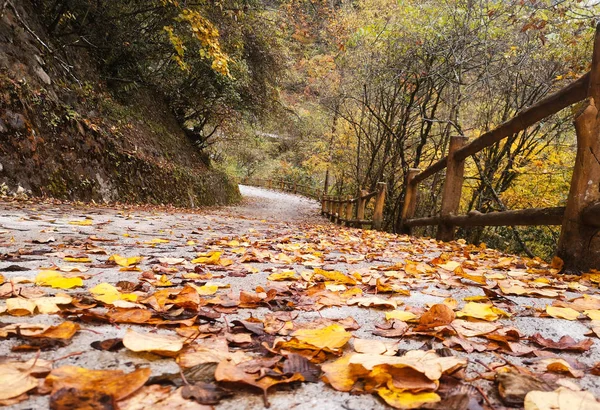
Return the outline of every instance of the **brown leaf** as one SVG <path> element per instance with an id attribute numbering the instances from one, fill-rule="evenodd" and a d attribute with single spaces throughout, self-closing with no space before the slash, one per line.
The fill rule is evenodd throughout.
<path id="1" fill-rule="evenodd" d="M 321 373 L 320 368 L 316 365 L 312 363 L 302 356 L 297 354 L 292 353 L 287 355 L 286 359 L 283 364 L 283 373 L 288 376 L 292 376 L 295 374 L 301 374 L 306 382 L 317 382 Z"/>
<path id="2" fill-rule="evenodd" d="M 409 327 L 405 322 L 398 320 L 394 320 L 380 325 L 375 325 L 378 329 L 372 332 L 374 335 L 391 338 L 396 337 L 401 337 L 408 331 Z"/>
<path id="3" fill-rule="evenodd" d="M 52 326 L 47 329 L 41 333 L 29 336 L 31 338 L 44 338 L 55 339 L 70 340 L 80 328 L 80 326 L 74 322 L 66 321 L 56 326 Z"/>
<path id="4" fill-rule="evenodd" d="M 46 378 L 45 383 L 47 387 L 51 388 L 53 394 L 62 389 L 74 389 L 80 391 L 96 391 L 114 397 L 115 400 L 123 399 L 137 390 L 145 384 L 152 371 L 148 368 L 139 369 L 127 374 L 119 370 L 94 370 L 73 366 L 64 366 L 53 370 Z"/>
<path id="5" fill-rule="evenodd" d="M 221 399 L 232 395 L 232 392 L 210 383 L 198 382 L 193 385 L 184 386 L 181 391 L 181 396 L 185 399 L 191 399 L 201 404 L 210 405 L 219 403 Z"/>
<path id="6" fill-rule="evenodd" d="M 241 369 L 237 367 L 229 361 L 222 361 L 217 367 L 215 371 L 215 379 L 220 382 L 229 382 L 246 384 L 260 389 L 263 393 L 263 398 L 265 406 L 269 406 L 267 395 L 268 389 L 274 385 L 294 382 L 304 380 L 303 376 L 297 373 L 292 376 L 287 378 L 275 379 L 269 376 L 263 377 L 259 377 L 246 373 Z"/>
<path id="7" fill-rule="evenodd" d="M 141 324 L 145 323 L 153 317 L 152 312 L 148 310 L 144 309 L 120 309 L 109 312 L 107 315 L 109 319 L 113 322 L 120 323 L 128 323 Z"/>
<path id="8" fill-rule="evenodd" d="M 91 343 L 91 347 L 97 350 L 114 352 L 124 348 L 122 341 L 122 339 L 118 338 L 113 338 L 100 341 L 96 341 Z"/>
<path id="9" fill-rule="evenodd" d="M 155 410 L 213 410 L 215 407 L 208 405 L 202 405 L 194 401 L 185 399 L 181 396 L 182 388 L 172 391 L 171 386 L 163 386 L 154 384 L 149 386 L 144 386 L 135 393 L 127 398 L 118 402 L 118 406 L 119 410 L 146 410 L 150 409 Z"/>
<path id="10" fill-rule="evenodd" d="M 419 326 L 414 330 L 420 331 L 432 328 L 434 327 L 448 325 L 454 320 L 456 316 L 453 310 L 444 304 L 435 304 L 425 313 L 421 317 L 419 320 Z"/>
<path id="11" fill-rule="evenodd" d="M 539 332 L 530 337 L 530 340 L 539 345 L 549 349 L 558 350 L 564 350 L 584 352 L 589 350 L 593 344 L 593 341 L 590 339 L 584 339 L 578 342 L 577 342 L 571 337 L 567 335 L 561 337 L 558 341 L 554 341 L 550 339 L 543 338 L 543 337 Z"/>
<path id="12" fill-rule="evenodd" d="M 552 391 L 555 386 L 550 386 L 547 382 L 530 375 L 520 374 L 514 371 L 510 371 L 506 373 L 497 373 L 496 378 L 499 393 L 504 403 L 510 406 L 522 406 L 526 395 L 531 391 Z"/>
<path id="13" fill-rule="evenodd" d="M 95 390 L 80 390 L 72 387 L 70 388 L 61 388 L 50 395 L 50 410 L 70 410 L 74 409 L 83 410 L 115 410 L 118 408 L 116 404 L 113 396 L 104 392 Z"/>

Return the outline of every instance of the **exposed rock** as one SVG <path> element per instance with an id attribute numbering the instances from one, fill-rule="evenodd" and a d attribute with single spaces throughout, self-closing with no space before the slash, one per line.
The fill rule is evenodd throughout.
<path id="1" fill-rule="evenodd" d="M 9 110 L 8 109 L 5 113 L 5 118 L 8 123 L 8 124 L 12 129 L 17 131 L 22 130 L 26 127 L 25 117 L 21 114 L 15 113 Z"/>
<path id="2" fill-rule="evenodd" d="M 46 84 L 46 85 L 50 85 L 52 81 L 48 74 L 40 67 L 39 66 L 35 68 L 35 72 L 42 82 Z"/>

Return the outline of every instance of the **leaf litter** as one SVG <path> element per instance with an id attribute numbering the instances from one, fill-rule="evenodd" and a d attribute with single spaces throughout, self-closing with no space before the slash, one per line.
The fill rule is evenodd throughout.
<path id="1" fill-rule="evenodd" d="M 596 272 L 576 277 L 559 275 L 556 269 L 540 260 L 515 257 L 464 242 L 440 243 L 425 239 L 337 227 L 326 223 L 287 223 L 244 218 L 227 209 L 200 215 L 191 211 L 168 214 L 165 209 L 146 207 L 111 209 L 81 207 L 78 220 L 70 216 L 70 205 L 16 203 L 24 224 L 32 216 L 43 225 L 53 226 L 52 241 L 33 225 L 14 231 L 13 241 L 0 237 L 5 250 L 0 263 L 4 275 L 0 290 L 0 337 L 5 339 L 0 365 L 0 405 L 45 398 L 56 410 L 111 403 L 118 408 L 206 408 L 258 392 L 268 407 L 273 393 L 299 389 L 303 383 L 319 383 L 324 396 L 330 388 L 355 395 L 369 395 L 381 405 L 402 409 L 422 408 L 495 409 L 507 406 L 535 409 L 598 409 L 600 299 Z M 33 254 L 41 257 L 36 270 L 26 258 Z M 95 361 L 94 351 L 109 359 Z"/>

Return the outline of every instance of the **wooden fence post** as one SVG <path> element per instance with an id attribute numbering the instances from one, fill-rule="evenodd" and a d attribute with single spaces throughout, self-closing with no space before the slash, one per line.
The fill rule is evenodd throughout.
<path id="1" fill-rule="evenodd" d="M 441 211 L 442 218 L 451 215 L 456 215 L 459 209 L 464 175 L 464 160 L 455 160 L 454 153 L 459 149 L 466 145 L 468 138 L 464 136 L 452 136 L 450 142 L 448 157 L 446 176 L 443 188 Z M 454 239 L 455 227 L 447 223 L 438 224 L 437 239 L 444 241 L 450 241 Z"/>
<path id="2" fill-rule="evenodd" d="M 577 139 L 577 151 L 570 189 L 557 250 L 557 254 L 564 262 L 563 271 L 574 273 L 585 272 L 592 268 L 600 269 L 600 240 L 598 228 L 585 223 L 583 216 L 584 210 L 600 202 L 600 66 L 600 24 L 596 30 L 587 101 L 582 111 L 576 115 L 575 124 Z"/>
<path id="3" fill-rule="evenodd" d="M 362 197 L 368 194 L 368 192 L 364 190 L 360 190 L 360 194 L 358 198 L 357 207 L 357 220 L 360 221 L 364 220 L 366 204 L 368 200 Z M 357 222 L 357 227 L 361 229 L 362 225 L 360 222 Z"/>
<path id="4" fill-rule="evenodd" d="M 271 189 L 272 189 L 272 181 L 270 178 L 268 181 L 268 188 Z"/>
<path id="5" fill-rule="evenodd" d="M 330 219 L 331 222 L 335 222 L 336 215 L 337 209 L 337 199 L 333 198 L 331 202 Z"/>
<path id="6" fill-rule="evenodd" d="M 351 196 L 346 197 L 348 200 L 345 211 L 346 226 L 349 227 L 352 225 L 353 213 L 353 204 Z"/>
<path id="7" fill-rule="evenodd" d="M 297 194 L 297 181 L 294 181 L 293 186 L 293 193 L 296 194 Z"/>
<path id="8" fill-rule="evenodd" d="M 321 215 L 325 215 L 327 211 L 327 197 L 325 196 L 324 195 L 321 199 Z"/>
<path id="9" fill-rule="evenodd" d="M 373 218 L 372 229 L 377 230 L 381 230 L 383 225 L 383 212 L 385 203 L 386 189 L 386 182 L 377 182 L 377 192 L 374 209 Z"/>
<path id="10" fill-rule="evenodd" d="M 405 221 L 414 217 L 415 212 L 416 208 L 417 190 L 418 184 L 413 182 L 414 177 L 421 171 L 417 168 L 410 168 L 407 174 L 406 181 L 406 188 L 404 202 L 401 216 L 400 233 L 410 234 L 411 228 L 405 225 Z"/>

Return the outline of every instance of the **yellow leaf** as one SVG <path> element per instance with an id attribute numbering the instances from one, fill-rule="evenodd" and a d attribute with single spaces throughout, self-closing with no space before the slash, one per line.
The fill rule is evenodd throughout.
<path id="1" fill-rule="evenodd" d="M 336 323 L 324 328 L 318 329 L 300 329 L 291 334 L 292 336 L 301 343 L 306 343 L 318 349 L 325 349 L 334 352 L 338 351 L 349 341 L 352 336 L 352 334 L 346 331 L 343 326 Z"/>
<path id="2" fill-rule="evenodd" d="M 571 308 L 564 308 L 547 305 L 546 308 L 546 313 L 551 316 L 555 318 L 559 318 L 569 320 L 577 320 L 579 316 L 579 312 Z"/>
<path id="3" fill-rule="evenodd" d="M 477 303 L 473 302 L 469 302 L 464 306 L 462 310 L 455 314 L 459 317 L 469 317 L 489 321 L 493 321 L 497 320 L 501 316 L 510 317 L 510 314 L 502 310 L 495 307 L 491 304 Z"/>
<path id="4" fill-rule="evenodd" d="M 90 258 L 84 257 L 77 258 L 73 257 L 65 257 L 64 260 L 68 262 L 81 263 L 91 263 L 92 261 Z"/>
<path id="5" fill-rule="evenodd" d="M 152 283 L 154 286 L 161 287 L 168 287 L 173 286 L 173 284 L 168 278 L 165 274 L 163 274 L 158 281 L 156 281 Z"/>
<path id="6" fill-rule="evenodd" d="M 43 270 L 38 273 L 35 279 L 35 284 L 41 286 L 50 286 L 54 288 L 69 289 L 75 287 L 79 287 L 83 286 L 83 281 L 80 277 L 65 278 L 61 272 L 52 270 Z"/>
<path id="7" fill-rule="evenodd" d="M 139 256 L 129 257 L 123 257 L 117 254 L 113 254 L 115 255 L 110 256 L 108 260 L 114 262 L 118 265 L 124 267 L 128 267 L 132 265 L 136 265 L 140 263 L 142 261 L 143 257 Z"/>
<path id="8" fill-rule="evenodd" d="M 154 238 L 152 240 L 148 241 L 144 241 L 144 244 L 152 244 L 150 245 L 165 243 L 169 243 L 170 241 L 166 239 Z"/>
<path id="9" fill-rule="evenodd" d="M 583 313 L 588 316 L 591 320 L 598 321 L 600 321 L 600 310 L 596 309 L 597 310 L 585 310 Z"/>
<path id="10" fill-rule="evenodd" d="M 200 264 L 213 265 L 218 264 L 222 252 L 218 251 L 212 251 L 205 254 L 201 254 L 197 256 L 199 257 L 194 259 L 191 262 L 195 264 Z"/>
<path id="11" fill-rule="evenodd" d="M 186 243 L 187 245 L 192 246 L 196 244 L 196 242 L 192 240 L 188 240 Z"/>
<path id="12" fill-rule="evenodd" d="M 137 301 L 137 295 L 129 293 L 130 294 L 124 294 L 120 292 L 116 287 L 107 283 L 100 283 L 88 291 L 93 294 L 95 299 L 107 304 L 112 304 L 118 300 L 125 300 L 133 302 Z"/>
<path id="13" fill-rule="evenodd" d="M 218 265 L 221 266 L 226 267 L 231 265 L 235 263 L 234 262 L 232 259 L 227 258 L 223 258 L 218 261 Z"/>
<path id="14" fill-rule="evenodd" d="M 199 295 L 203 296 L 212 295 L 216 293 L 219 287 L 218 285 L 212 285 L 206 284 L 202 286 L 198 286 L 190 283 L 189 285 L 193 287 L 198 293 Z"/>
<path id="15" fill-rule="evenodd" d="M 326 271 L 322 269 L 314 267 L 314 273 L 320 275 L 324 277 L 328 280 L 331 280 L 341 284 L 355 285 L 356 281 L 352 278 L 343 274 L 343 273 L 335 271 Z"/>
<path id="16" fill-rule="evenodd" d="M 416 320 L 417 316 L 415 314 L 411 312 L 398 310 L 395 310 L 390 312 L 386 312 L 385 315 L 386 320 L 400 320 L 405 322 L 412 321 Z"/>
<path id="17" fill-rule="evenodd" d="M 278 273 L 273 273 L 268 276 L 267 279 L 273 281 L 298 280 L 296 279 L 300 278 L 296 275 L 295 271 L 286 271 Z"/>
<path id="18" fill-rule="evenodd" d="M 71 225 L 84 226 L 88 226 L 92 225 L 92 220 L 90 219 L 83 219 L 85 220 L 71 221 L 67 222 Z"/>
<path id="19" fill-rule="evenodd" d="M 468 302 L 470 301 L 474 302 L 487 301 L 489 298 L 487 296 L 483 295 L 477 295 L 475 296 L 469 296 L 464 298 L 463 300 Z"/>
<path id="20" fill-rule="evenodd" d="M 402 392 L 391 390 L 386 387 L 378 388 L 377 392 L 382 399 L 389 405 L 398 409 L 414 409 L 419 408 L 425 404 L 438 402 L 441 400 L 440 396 L 435 393 L 431 392 L 418 393 Z"/>
<path id="21" fill-rule="evenodd" d="M 1 273 L 0 275 L 0 285 L 4 283 L 5 282 L 5 278 Z"/>
<path id="22" fill-rule="evenodd" d="M 485 285 L 487 284 L 486 278 L 484 276 L 480 275 L 475 275 L 467 273 L 463 270 L 461 266 L 457 266 L 454 270 L 453 273 L 458 276 L 472 281 L 480 284 Z"/>

